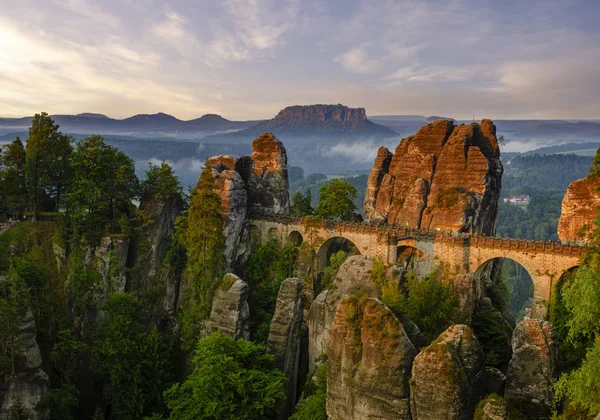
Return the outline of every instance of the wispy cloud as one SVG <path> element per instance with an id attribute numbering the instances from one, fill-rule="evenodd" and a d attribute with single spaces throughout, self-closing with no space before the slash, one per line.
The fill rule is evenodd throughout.
<path id="1" fill-rule="evenodd" d="M 380 61 L 370 58 L 369 59 L 362 46 L 357 48 L 352 48 L 343 54 L 335 58 L 334 61 L 340 64 L 349 71 L 355 73 L 371 73 L 379 69 L 381 65 Z"/>

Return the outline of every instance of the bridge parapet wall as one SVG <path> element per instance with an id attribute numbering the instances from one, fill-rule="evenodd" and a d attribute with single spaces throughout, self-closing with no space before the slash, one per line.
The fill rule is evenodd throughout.
<path id="1" fill-rule="evenodd" d="M 447 264 L 448 268 L 455 273 L 474 273 L 486 262 L 496 258 L 510 258 L 523 266 L 531 276 L 534 284 L 534 302 L 532 310 L 533 317 L 544 318 L 554 285 L 563 273 L 579 264 L 579 260 L 584 255 L 585 247 L 578 245 L 564 245 L 556 243 L 462 234 L 453 234 L 449 232 L 411 229 L 395 226 L 342 222 L 323 219 L 261 214 L 251 216 L 250 223 L 258 226 L 263 240 L 267 238 L 270 230 L 275 229 L 280 240 L 285 241 L 293 230 L 300 232 L 306 241 L 309 234 L 318 240 L 313 245 L 319 247 L 331 238 L 340 237 L 352 241 L 361 254 L 390 263 L 396 263 L 397 249 L 400 245 L 412 244 L 428 258 L 437 263 Z"/>

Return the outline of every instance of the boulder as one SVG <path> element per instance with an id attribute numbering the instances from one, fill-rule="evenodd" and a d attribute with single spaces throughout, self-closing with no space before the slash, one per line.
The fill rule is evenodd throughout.
<path id="1" fill-rule="evenodd" d="M 558 224 L 558 235 L 561 241 L 585 241 L 589 232 L 585 232 L 583 237 L 579 235 L 580 232 L 585 225 L 590 226 L 597 216 L 597 210 L 600 205 L 600 191 L 597 190 L 600 185 L 600 177 L 588 176 L 586 178 L 572 182 L 568 187 L 567 191 L 563 199 L 561 213 Z"/>
<path id="2" fill-rule="evenodd" d="M 530 419 L 550 419 L 554 405 L 554 395 L 552 386 L 558 380 L 559 372 L 559 345 L 554 326 L 550 322 L 532 319 L 528 319 L 520 322 L 516 327 L 513 333 L 512 344 L 513 355 L 510 361 L 508 370 L 505 396 L 511 403 L 517 407 Z"/>
<path id="3" fill-rule="evenodd" d="M 286 400 L 279 414 L 279 418 L 287 419 L 290 415 L 297 398 L 299 367 L 301 348 L 302 324 L 303 316 L 302 293 L 302 281 L 297 278 L 288 278 L 282 282 L 278 293 L 275 312 L 270 327 L 267 344 L 268 350 L 275 355 L 278 366 L 282 369 L 287 378 L 286 391 Z"/>
<path id="4" fill-rule="evenodd" d="M 478 406 L 474 418 L 482 420 L 509 420 L 509 412 L 506 401 L 505 399 L 495 394 L 492 394 L 485 398 Z"/>
<path id="5" fill-rule="evenodd" d="M 222 284 L 217 290 L 214 295 L 211 313 L 206 326 L 206 330 L 208 334 L 219 330 L 223 334 L 237 339 L 242 338 L 248 340 L 250 339 L 249 317 L 249 306 L 247 301 L 248 293 L 248 285 L 234 274 L 229 273 L 224 276 Z"/>
<path id="6" fill-rule="evenodd" d="M 499 158 L 500 154 L 496 136 L 496 128 L 490 120 L 483 120 L 479 123 L 455 125 L 453 121 L 439 120 L 422 127 L 415 135 L 404 138 L 390 158 L 385 149 L 380 149 L 368 180 L 365 210 L 367 219 L 385 219 L 387 223 L 414 228 L 440 229 L 461 232 L 493 234 L 501 185 L 502 165 Z"/>
<path id="7" fill-rule="evenodd" d="M 0 383 L 0 419 L 4 420 L 12 418 L 10 414 L 18 406 L 26 418 L 33 419 L 48 418 L 45 414 L 40 412 L 36 407 L 45 393 L 50 390 L 50 382 L 48 376 L 41 368 L 42 360 L 39 347 L 36 341 L 36 326 L 31 310 L 26 310 L 21 319 L 18 333 L 15 339 L 15 348 L 20 350 L 16 356 L 15 375 L 7 379 L 5 383 Z"/>
<path id="8" fill-rule="evenodd" d="M 417 351 L 411 342 L 401 324 L 391 311 L 377 299 L 354 295 L 339 301 L 330 332 L 331 336 L 328 359 L 327 390 L 327 416 L 332 420 L 361 419 L 410 419 L 409 387 L 408 382 L 412 363 Z"/>
<path id="9" fill-rule="evenodd" d="M 445 331 L 429 346 L 423 349 L 415 358 L 412 369 L 411 388 L 411 412 L 413 420 L 438 419 L 472 419 L 474 409 L 480 395 L 479 385 L 484 369 L 484 355 L 478 342 L 471 329 L 465 325 L 453 325 Z"/>

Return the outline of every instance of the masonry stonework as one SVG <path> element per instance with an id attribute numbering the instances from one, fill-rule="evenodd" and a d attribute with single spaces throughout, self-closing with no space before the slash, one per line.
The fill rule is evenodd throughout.
<path id="1" fill-rule="evenodd" d="M 579 261 L 583 254 L 583 247 L 576 245 L 560 245 L 550 242 L 539 242 L 497 238 L 437 231 L 427 231 L 401 228 L 394 226 L 341 222 L 326 220 L 307 220 L 288 216 L 252 215 L 249 222 L 265 241 L 271 235 L 283 242 L 290 240 L 293 232 L 299 233 L 304 241 L 310 243 L 321 254 L 326 253 L 326 248 L 333 238 L 343 238 L 352 242 L 360 254 L 390 264 L 396 263 L 399 247 L 408 246 L 417 250 L 419 254 L 437 264 L 444 263 L 454 274 L 477 273 L 487 262 L 496 258 L 509 258 L 522 265 L 531 276 L 534 286 L 534 295 L 532 309 L 532 318 L 544 319 L 554 285 L 566 271 L 579 265 Z"/>

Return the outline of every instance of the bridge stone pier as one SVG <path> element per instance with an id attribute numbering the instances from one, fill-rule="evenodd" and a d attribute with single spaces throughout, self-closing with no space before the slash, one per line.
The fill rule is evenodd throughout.
<path id="1" fill-rule="evenodd" d="M 562 245 L 551 242 L 539 242 L 481 236 L 438 231 L 427 231 L 401 228 L 396 226 L 378 225 L 298 218 L 287 216 L 261 215 L 251 215 L 249 221 L 250 229 L 260 236 L 263 241 L 273 236 L 282 241 L 307 242 L 316 249 L 319 267 L 323 267 L 326 263 L 329 248 L 336 238 L 342 238 L 351 242 L 360 254 L 390 264 L 396 263 L 400 253 L 408 248 L 412 249 L 422 258 L 436 264 L 445 264 L 453 274 L 478 274 L 488 262 L 498 258 L 509 258 L 523 266 L 532 278 L 534 289 L 532 317 L 542 319 L 546 316 L 548 303 L 553 292 L 553 287 L 563 274 L 579 265 L 579 260 L 583 256 L 584 248 L 578 245 Z"/>

